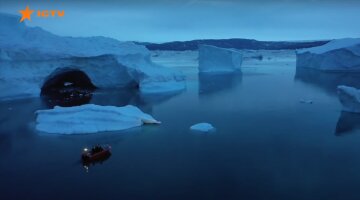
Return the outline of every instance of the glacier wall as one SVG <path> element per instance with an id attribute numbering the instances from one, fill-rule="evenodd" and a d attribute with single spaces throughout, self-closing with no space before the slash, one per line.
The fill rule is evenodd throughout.
<path id="1" fill-rule="evenodd" d="M 177 91 L 185 88 L 185 77 L 181 72 L 155 64 L 150 60 L 150 52 L 143 46 L 135 44 L 131 42 L 121 42 L 114 39 L 102 37 L 63 37 L 55 35 L 37 27 L 28 27 L 23 23 L 19 23 L 19 17 L 15 15 L 5 14 L 0 13 L 0 100 L 18 98 L 31 97 L 40 95 L 41 89 L 46 80 L 60 72 L 64 69 L 72 69 L 84 72 L 90 79 L 93 85 L 99 88 L 120 88 L 132 86 L 138 86 L 140 91 L 144 93 L 159 93 Z"/>

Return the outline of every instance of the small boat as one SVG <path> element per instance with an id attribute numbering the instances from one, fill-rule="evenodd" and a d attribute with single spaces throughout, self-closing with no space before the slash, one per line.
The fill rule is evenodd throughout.
<path id="1" fill-rule="evenodd" d="M 107 159 L 111 156 L 111 146 L 108 145 L 104 146 L 96 145 L 90 150 L 86 148 L 85 147 L 81 156 L 82 160 L 82 161 L 86 163 L 101 162 Z"/>

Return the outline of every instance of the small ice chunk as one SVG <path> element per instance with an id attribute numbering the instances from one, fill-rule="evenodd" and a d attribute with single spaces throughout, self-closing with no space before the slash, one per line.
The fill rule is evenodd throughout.
<path id="1" fill-rule="evenodd" d="M 73 85 L 73 83 L 71 82 L 64 82 L 64 86 L 67 87 Z"/>
<path id="2" fill-rule="evenodd" d="M 199 124 L 192 125 L 190 128 L 190 130 L 205 132 L 209 132 L 215 130 L 215 129 L 211 124 L 207 123 L 197 123 Z"/>
<path id="3" fill-rule="evenodd" d="M 299 103 L 300 101 L 300 103 L 309 104 L 313 104 L 313 101 L 309 99 L 300 99 Z"/>

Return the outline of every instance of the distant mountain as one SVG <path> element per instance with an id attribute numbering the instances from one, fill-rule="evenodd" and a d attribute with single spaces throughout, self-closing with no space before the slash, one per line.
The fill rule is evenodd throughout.
<path id="1" fill-rule="evenodd" d="M 144 45 L 150 50 L 173 50 L 177 51 L 190 50 L 197 50 L 199 44 L 204 44 L 211 45 L 219 47 L 228 48 L 240 49 L 259 50 L 261 49 L 266 50 L 296 49 L 307 48 L 324 45 L 329 42 L 329 40 L 323 41 L 307 41 L 291 42 L 283 41 L 279 42 L 273 41 L 259 41 L 251 39 L 205 39 L 203 40 L 181 41 L 168 42 L 157 44 L 158 43 L 137 42 L 135 43 Z"/>

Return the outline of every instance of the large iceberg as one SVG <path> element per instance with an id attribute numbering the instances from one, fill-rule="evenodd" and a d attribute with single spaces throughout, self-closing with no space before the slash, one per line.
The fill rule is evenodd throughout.
<path id="1" fill-rule="evenodd" d="M 230 49 L 221 48 L 209 45 L 199 45 L 199 72 L 204 73 L 225 73 L 234 72 L 241 69 L 240 68 L 242 63 L 243 58 L 242 53 L 236 50 Z"/>
<path id="2" fill-rule="evenodd" d="M 36 129 L 39 131 L 48 133 L 69 134 L 75 134 L 92 133 L 110 131 L 115 131 L 127 129 L 140 126 L 143 124 L 159 124 L 160 122 L 156 120 L 151 116 L 143 112 L 135 106 L 128 105 L 123 107 L 109 106 L 102 106 L 91 104 L 86 104 L 86 105 L 71 107 L 61 107 L 57 106 L 53 109 L 36 111 Z"/>
<path id="3" fill-rule="evenodd" d="M 353 39 L 349 38 L 347 39 L 343 39 L 333 40 L 326 44 L 322 46 L 305 49 L 297 50 L 297 67 L 312 68 L 320 70 L 333 71 L 360 71 L 360 39 Z"/>
<path id="4" fill-rule="evenodd" d="M 343 111 L 349 112 L 360 113 L 360 90 L 357 89 L 353 87 L 346 86 L 340 85 L 342 86 L 338 86 L 338 93 L 339 99 L 343 106 Z"/>
<path id="5" fill-rule="evenodd" d="M 0 99 L 33 96 L 38 96 L 45 82 L 51 78 L 73 70 L 80 71 L 90 78 L 93 85 L 99 88 L 109 88 L 138 87 L 141 92 L 148 93 L 153 93 L 166 92 L 185 89 L 185 76 L 180 72 L 173 69 L 162 67 L 152 62 L 150 58 L 150 52 L 143 46 L 135 44 L 131 42 L 121 42 L 114 39 L 102 37 L 64 37 L 58 36 L 37 27 L 28 27 L 23 23 L 19 23 L 19 17 L 14 15 L 4 14 L 0 14 Z"/>

